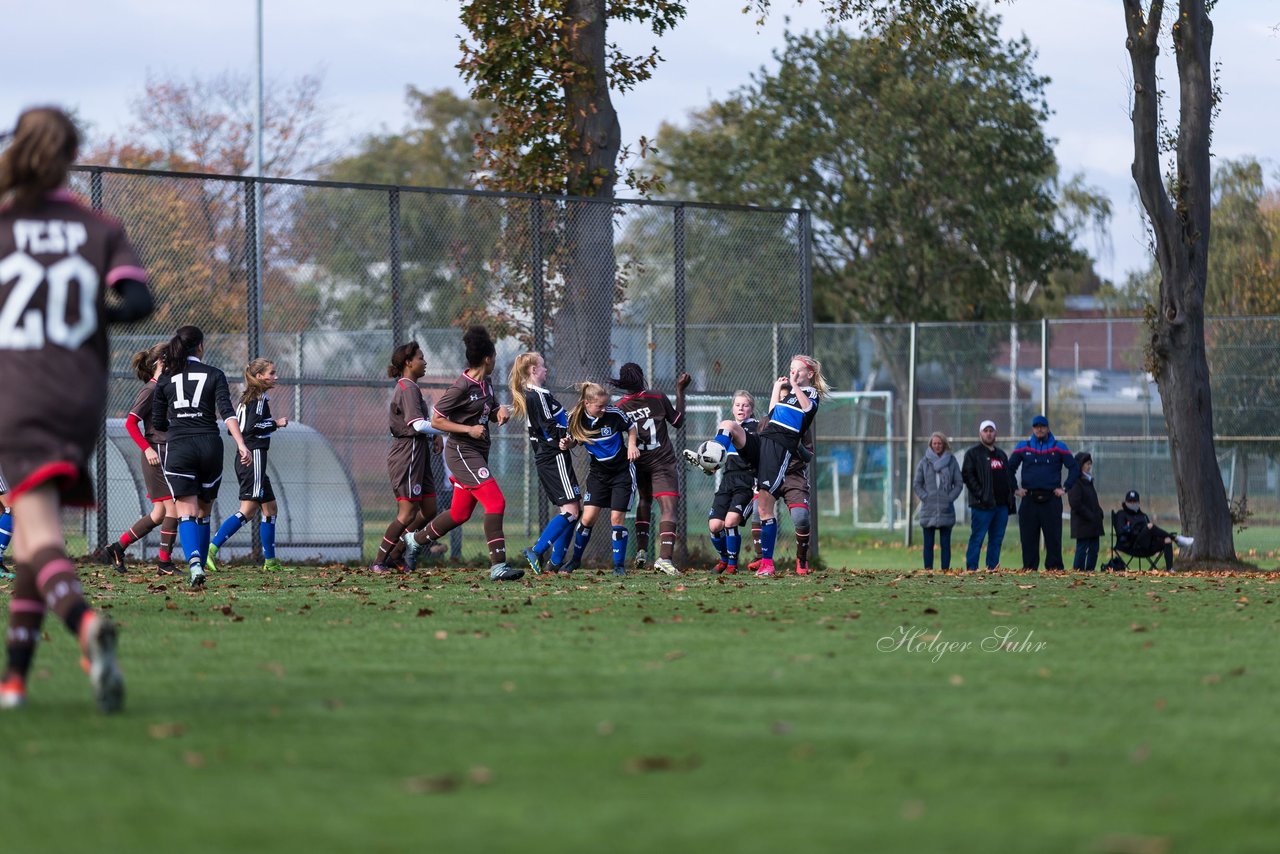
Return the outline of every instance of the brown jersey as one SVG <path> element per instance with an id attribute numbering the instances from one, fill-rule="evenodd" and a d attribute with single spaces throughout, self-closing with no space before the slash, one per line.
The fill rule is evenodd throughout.
<path id="1" fill-rule="evenodd" d="M 50 192 L 35 208 L 0 207 L 0 390 L 0 435 L 5 437 L 0 467 L 16 495 L 54 477 L 62 480 L 66 503 L 81 503 L 92 495 L 83 471 L 105 413 L 108 351 L 105 315 L 105 289 L 126 280 L 146 282 L 146 275 L 119 222 L 92 211 L 67 191 Z"/>
<path id="2" fill-rule="evenodd" d="M 615 405 L 625 413 L 629 421 L 637 426 L 637 442 L 643 458 L 663 449 L 674 457 L 668 433 L 668 425 L 677 429 L 683 422 L 683 414 L 677 411 L 665 394 L 649 390 L 645 390 L 621 398 Z"/>
<path id="3" fill-rule="evenodd" d="M 430 436 L 414 429 L 414 424 L 428 419 L 425 402 L 420 389 L 413 380 L 403 377 L 397 380 L 390 405 L 389 428 L 394 438 L 388 456 L 388 473 L 393 490 L 398 500 L 419 501 L 424 495 L 434 495 L 430 464 Z"/>
<path id="4" fill-rule="evenodd" d="M 143 435 L 153 447 L 165 443 L 167 435 L 165 431 L 158 430 L 154 427 L 152 408 L 156 384 L 156 380 L 150 380 L 138 392 L 128 414 L 137 417 L 140 422 Z"/>
<path id="5" fill-rule="evenodd" d="M 491 418 L 495 418 L 499 405 L 489 378 L 478 381 L 463 373 L 455 380 L 435 402 L 433 408 L 434 412 L 454 423 L 467 426 L 488 425 Z M 475 439 L 465 434 L 449 433 L 446 440 L 447 445 L 456 446 L 459 451 L 478 452 L 482 458 L 487 459 L 490 447 L 489 433 L 487 428 L 481 439 Z"/>

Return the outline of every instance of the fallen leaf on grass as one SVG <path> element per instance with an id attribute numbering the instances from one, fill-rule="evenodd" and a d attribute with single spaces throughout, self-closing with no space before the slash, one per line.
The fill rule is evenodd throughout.
<path id="1" fill-rule="evenodd" d="M 183 760 L 186 765 L 191 768 L 203 768 L 206 763 L 204 755 L 198 752 L 192 751 L 184 752 Z"/>
<path id="2" fill-rule="evenodd" d="M 771 727 L 771 732 L 775 735 L 785 735 L 790 733 L 793 729 L 792 725 L 784 721 L 775 721 Z"/>
<path id="3" fill-rule="evenodd" d="M 260 669 L 262 669 L 273 674 L 278 678 L 284 678 L 284 670 L 282 665 L 277 662 L 268 662 L 260 665 Z"/>
<path id="4" fill-rule="evenodd" d="M 1132 764 L 1142 764 L 1146 762 L 1150 755 L 1150 749 L 1149 745 L 1143 744 L 1134 749 L 1130 754 L 1129 759 Z"/>
<path id="5" fill-rule="evenodd" d="M 437 630 L 434 634 L 435 639 L 440 640 L 446 640 L 448 637 L 448 632 L 445 630 Z"/>
<path id="6" fill-rule="evenodd" d="M 908 800 L 903 802 L 901 809 L 901 815 L 904 820 L 914 821 L 920 819 L 925 814 L 925 802 L 918 800 Z"/>
<path id="7" fill-rule="evenodd" d="M 624 770 L 628 773 L 635 774 L 662 771 L 686 771 L 693 770 L 700 766 L 701 760 L 696 755 L 692 755 L 678 760 L 668 756 L 651 756 L 633 757 L 624 764 Z"/>
<path id="8" fill-rule="evenodd" d="M 428 608 L 422 608 L 417 611 L 416 616 L 420 618 L 426 616 L 430 616 L 434 613 L 432 609 Z"/>
<path id="9" fill-rule="evenodd" d="M 949 679 L 949 683 L 953 686 L 962 686 L 964 683 L 964 679 L 962 675 L 957 674 L 953 674 Z"/>
<path id="10" fill-rule="evenodd" d="M 468 776 L 471 782 L 476 785 L 490 785 L 493 781 L 493 772 L 488 768 L 484 766 L 475 766 L 469 772 Z"/>
<path id="11" fill-rule="evenodd" d="M 185 733 L 186 729 L 185 724 L 179 723 L 156 723 L 148 726 L 148 734 L 154 739 L 163 739 L 179 737 Z"/>
<path id="12" fill-rule="evenodd" d="M 216 648 L 217 645 L 215 641 L 208 640 L 201 641 L 201 646 L 205 648 L 211 649 Z"/>
<path id="13" fill-rule="evenodd" d="M 431 777 L 415 777 L 407 778 L 404 782 L 404 789 L 411 794 L 434 794 L 453 792 L 459 787 L 459 779 L 453 775 L 440 775 Z"/>
<path id="14" fill-rule="evenodd" d="M 928 607 L 923 610 L 923 615 L 934 615 L 938 614 L 938 610 L 932 607 Z"/>
<path id="15" fill-rule="evenodd" d="M 1002 617 L 1011 616 L 1011 612 L 1004 611 L 992 609 L 989 613 L 993 616 Z"/>
<path id="16" fill-rule="evenodd" d="M 1203 685 L 1211 685 L 1218 684 L 1221 680 L 1221 675 L 1214 673 L 1205 675 L 1201 680 Z"/>
<path id="17" fill-rule="evenodd" d="M 667 661 L 671 661 L 679 659 L 685 657 L 685 652 L 676 650 L 668 652 L 664 657 Z"/>

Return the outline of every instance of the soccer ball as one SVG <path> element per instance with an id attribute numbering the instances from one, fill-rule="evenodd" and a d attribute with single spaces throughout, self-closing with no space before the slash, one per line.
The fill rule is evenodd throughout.
<path id="1" fill-rule="evenodd" d="M 720 443 L 713 440 L 707 440 L 700 444 L 696 451 L 697 463 L 703 470 L 709 474 L 719 470 L 724 463 L 726 453 L 724 448 Z"/>

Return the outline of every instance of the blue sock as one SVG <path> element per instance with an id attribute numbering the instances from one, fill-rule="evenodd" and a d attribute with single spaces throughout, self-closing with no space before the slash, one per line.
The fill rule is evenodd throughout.
<path id="1" fill-rule="evenodd" d="M 204 556 L 200 552 L 200 539 L 199 525 L 195 518 L 181 515 L 178 527 L 179 535 L 184 552 L 189 564 L 197 564 L 203 569 Z"/>
<path id="2" fill-rule="evenodd" d="M 220 548 L 232 536 L 240 529 L 246 520 L 240 512 L 236 512 L 231 516 L 225 519 L 212 539 L 212 544 Z"/>
<path id="3" fill-rule="evenodd" d="M 741 536 L 738 527 L 730 527 L 725 529 L 726 553 L 726 562 L 731 566 L 737 566 L 741 545 Z"/>
<path id="4" fill-rule="evenodd" d="M 566 527 L 559 538 L 552 543 L 552 549 L 550 559 L 551 563 L 557 565 L 561 565 L 564 561 L 566 553 L 574 542 L 576 519 L 573 519 Z"/>
<path id="5" fill-rule="evenodd" d="M 592 530 L 590 527 L 584 527 L 580 522 L 575 531 L 573 543 L 573 561 L 579 562 L 591 536 Z"/>
<path id="6" fill-rule="evenodd" d="M 628 529 L 624 526 L 612 526 L 612 550 L 613 564 L 615 568 L 620 568 L 624 567 L 626 558 L 629 538 L 629 534 Z"/>
<path id="7" fill-rule="evenodd" d="M 576 518 L 562 512 L 551 519 L 543 529 L 532 549 L 536 553 L 541 555 L 562 537 L 566 528 L 571 528 Z"/>
<path id="8" fill-rule="evenodd" d="M 275 558 L 276 522 L 276 517 L 272 516 L 263 516 L 260 525 L 260 541 L 264 560 L 270 560 Z"/>
<path id="9" fill-rule="evenodd" d="M 0 556 L 2 556 L 7 548 L 11 540 L 13 527 L 11 511 L 6 510 L 0 517 Z"/>
<path id="10" fill-rule="evenodd" d="M 723 529 L 719 532 L 711 534 L 711 540 L 715 549 L 721 560 L 727 560 L 726 545 L 726 537 Z"/>
<path id="11" fill-rule="evenodd" d="M 761 524 L 761 556 L 763 559 L 772 560 L 778 531 L 778 523 L 776 518 L 773 519 L 763 520 Z"/>
<path id="12" fill-rule="evenodd" d="M 210 518 L 206 516 L 197 518 L 197 524 L 198 528 L 197 533 L 202 562 L 207 556 L 212 534 Z"/>
<path id="13" fill-rule="evenodd" d="M 728 432 L 720 431 L 713 437 L 714 441 L 723 446 L 726 452 L 733 450 L 732 438 Z"/>

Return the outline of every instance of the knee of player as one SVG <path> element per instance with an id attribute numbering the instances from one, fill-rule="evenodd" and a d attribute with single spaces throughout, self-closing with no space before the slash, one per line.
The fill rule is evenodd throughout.
<path id="1" fill-rule="evenodd" d="M 794 528 L 796 533 L 805 534 L 809 533 L 811 521 L 809 508 L 805 507 L 791 507 L 790 512 Z"/>
<path id="2" fill-rule="evenodd" d="M 720 533 L 725 527 L 724 521 L 713 518 L 708 521 L 709 529 L 712 533 Z"/>

